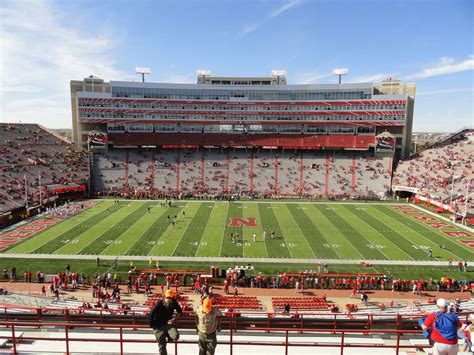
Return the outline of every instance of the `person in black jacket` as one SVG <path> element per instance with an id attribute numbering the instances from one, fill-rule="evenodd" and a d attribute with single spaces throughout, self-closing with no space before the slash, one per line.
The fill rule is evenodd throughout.
<path id="1" fill-rule="evenodd" d="M 167 339 L 174 342 L 179 339 L 179 333 L 175 325 L 176 318 L 182 314 L 182 309 L 178 303 L 174 298 L 174 292 L 170 289 L 165 292 L 165 297 L 154 305 L 149 317 L 149 325 L 154 329 L 154 333 L 158 343 L 160 355 L 167 355 L 166 345 L 167 343 Z"/>

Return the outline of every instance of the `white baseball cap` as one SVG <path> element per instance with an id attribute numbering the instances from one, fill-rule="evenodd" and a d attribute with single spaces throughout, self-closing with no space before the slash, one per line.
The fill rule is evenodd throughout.
<path id="1" fill-rule="evenodd" d="M 445 299 L 441 298 L 437 300 L 437 306 L 440 308 L 446 308 L 447 306 L 447 301 Z"/>

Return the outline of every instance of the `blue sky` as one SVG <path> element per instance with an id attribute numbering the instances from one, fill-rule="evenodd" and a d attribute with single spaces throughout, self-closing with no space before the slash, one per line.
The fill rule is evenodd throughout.
<path id="1" fill-rule="evenodd" d="M 141 80 L 133 71 L 136 66 L 152 67 L 146 81 L 195 83 L 196 69 L 211 69 L 215 76 L 256 76 L 269 75 L 272 69 L 286 69 L 289 84 L 335 83 L 337 79 L 330 75 L 333 67 L 347 67 L 350 71 L 344 82 L 377 82 L 390 76 L 417 84 L 414 131 L 452 132 L 464 126 L 474 125 L 473 97 L 474 77 L 474 9 L 472 0 L 428 1 L 413 0 L 397 1 L 373 0 L 277 0 L 127 1 L 14 1 L 2 0 L 0 9 L 0 122 L 37 122 L 51 128 L 71 128 L 69 81 L 93 74 L 107 80 Z"/>

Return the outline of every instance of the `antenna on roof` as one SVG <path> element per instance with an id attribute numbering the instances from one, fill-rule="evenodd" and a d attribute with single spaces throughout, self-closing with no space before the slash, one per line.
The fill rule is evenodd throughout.
<path id="1" fill-rule="evenodd" d="M 145 74 L 149 74 L 151 73 L 151 69 L 146 67 L 135 67 L 136 73 L 143 75 L 142 76 L 142 81 L 144 84 L 145 80 Z"/>
<path id="2" fill-rule="evenodd" d="M 338 84 L 341 84 L 341 81 L 342 75 L 347 75 L 348 73 L 348 69 L 346 68 L 336 68 L 334 69 L 333 70 L 333 75 L 337 75 L 339 77 Z"/>

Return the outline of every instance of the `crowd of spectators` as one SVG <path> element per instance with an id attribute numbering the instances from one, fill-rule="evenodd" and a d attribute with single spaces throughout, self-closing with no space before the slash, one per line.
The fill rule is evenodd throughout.
<path id="1" fill-rule="evenodd" d="M 266 275 L 260 272 L 253 276 L 248 275 L 248 268 L 241 267 L 229 268 L 226 273 L 226 278 L 224 282 L 224 289 L 230 289 L 230 287 L 282 288 L 295 289 L 296 292 L 301 293 L 306 289 L 344 289 L 351 290 L 354 295 L 362 290 L 372 290 L 411 291 L 417 294 L 427 291 L 443 291 L 452 292 L 456 291 L 465 292 L 474 292 L 474 282 L 471 282 L 468 278 L 457 280 L 451 277 L 443 277 L 439 279 L 430 278 L 426 280 L 424 279 L 406 279 L 390 277 L 380 275 L 374 276 L 340 275 L 328 273 L 327 266 L 323 265 L 319 272 L 311 270 L 297 273 L 291 272 L 280 272 L 275 275 Z"/>
<path id="2" fill-rule="evenodd" d="M 36 124 L 12 124 L 0 123 L 0 134 L 2 138 L 0 142 L 0 211 L 9 211 L 26 205 L 26 194 L 29 206 L 33 206 L 39 203 L 41 197 L 45 201 L 54 194 L 54 190 L 47 187 L 53 185 L 67 185 L 73 183 L 86 183 L 88 179 L 88 162 L 87 153 L 76 151 L 71 144 Z"/>
<path id="3" fill-rule="evenodd" d="M 474 213 L 474 200 L 471 193 L 466 194 L 467 189 L 474 184 L 474 130 L 470 129 L 460 132 L 444 141 L 437 143 L 432 147 L 418 154 L 414 155 L 411 159 L 404 161 L 400 161 L 394 173 L 393 181 L 393 185 L 400 185 L 419 189 L 417 194 L 445 205 L 450 205 L 455 210 L 463 212 L 467 204 L 467 213 Z"/>
<path id="4" fill-rule="evenodd" d="M 95 153 L 92 174 L 92 180 L 95 190 L 109 195 L 115 192 L 125 197 L 139 198 L 172 196 L 184 198 L 188 197 L 227 198 L 232 195 L 249 198 L 272 198 L 298 196 L 313 198 L 370 198 L 383 196 L 390 187 L 391 160 L 386 157 L 377 158 L 362 152 L 313 152 L 264 150 L 258 151 L 209 149 L 205 150 L 191 149 L 131 150 L 109 149 L 109 152 Z"/>
<path id="5" fill-rule="evenodd" d="M 223 284 L 225 293 L 230 294 L 233 289 L 250 287 L 251 288 L 281 288 L 294 289 L 298 293 L 302 293 L 306 289 L 314 289 L 327 290 L 331 289 L 348 290 L 348 296 L 354 297 L 358 293 L 368 290 L 386 290 L 396 292 L 412 292 L 418 295 L 427 291 L 466 292 L 474 292 L 474 283 L 467 278 L 458 280 L 451 277 L 432 278 L 410 279 L 382 276 L 360 276 L 347 274 L 341 275 L 326 273 L 319 273 L 313 270 L 301 272 L 281 272 L 274 275 L 268 275 L 258 272 L 254 275 L 249 275 L 249 268 L 228 268 Z M 66 272 L 60 272 L 52 277 L 50 284 L 51 293 L 72 288 L 83 287 L 88 284 L 92 285 L 92 294 L 94 298 L 103 298 L 115 300 L 120 296 L 119 284 L 126 284 L 128 293 L 143 293 L 147 295 L 153 295 L 151 286 L 157 286 L 156 290 L 163 294 L 166 289 L 174 289 L 177 294 L 180 288 L 187 286 L 204 297 L 213 295 L 213 286 L 216 280 L 204 275 L 185 275 L 171 274 L 161 277 L 152 272 L 148 273 L 140 272 L 130 269 L 127 280 L 122 280 L 115 271 L 87 276 L 82 273 L 71 272 L 70 267 L 66 266 Z M 4 269 L 4 281 L 17 281 L 16 268 L 12 266 L 11 270 Z M 36 282 L 41 283 L 46 281 L 44 273 L 39 270 L 36 274 Z M 24 281 L 31 282 L 32 275 L 24 273 Z"/>

